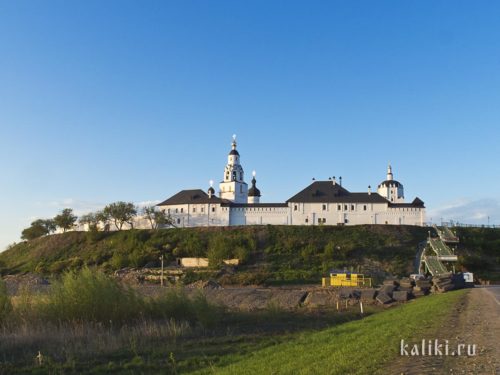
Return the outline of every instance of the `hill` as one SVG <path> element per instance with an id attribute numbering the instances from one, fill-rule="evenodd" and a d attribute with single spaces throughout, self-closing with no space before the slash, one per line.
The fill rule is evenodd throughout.
<path id="1" fill-rule="evenodd" d="M 257 283 L 318 282 L 322 274 L 333 268 L 350 268 L 374 275 L 386 273 L 405 275 L 413 271 L 413 264 L 417 245 L 426 238 L 429 227 L 365 225 L 348 227 L 320 226 L 264 226 L 184 228 L 153 230 L 132 230 L 116 232 L 73 232 L 51 235 L 15 245 L 0 254 L 0 271 L 4 274 L 34 272 L 45 275 L 57 274 L 65 270 L 79 268 L 84 265 L 96 266 L 110 272 L 125 267 L 159 266 L 159 255 L 164 255 L 168 263 L 179 257 L 195 256 L 208 257 L 213 265 L 221 260 L 234 257 L 240 259 L 242 263 L 235 275 L 225 275 L 225 282 L 246 284 Z M 482 272 L 490 278 L 498 278 L 500 239 L 500 230 L 479 228 L 460 228 L 458 234 L 463 240 L 457 252 L 464 255 L 462 265 L 474 272 Z"/>

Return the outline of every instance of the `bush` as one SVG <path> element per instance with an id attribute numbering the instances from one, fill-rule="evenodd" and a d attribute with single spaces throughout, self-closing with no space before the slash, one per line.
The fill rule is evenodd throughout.
<path id="1" fill-rule="evenodd" d="M 99 271 L 93 271 L 86 267 L 79 272 L 73 271 L 66 272 L 60 281 L 55 283 L 45 302 L 41 304 L 41 313 L 46 319 L 56 321 L 87 321 L 107 323 L 128 321 L 139 317 L 142 311 L 142 305 L 141 300 L 132 289 L 122 286 L 119 282 Z"/>
<path id="2" fill-rule="evenodd" d="M 229 238 L 222 235 L 216 235 L 210 239 L 207 254 L 210 266 L 214 267 L 222 264 L 223 260 L 231 258 L 232 243 Z"/>

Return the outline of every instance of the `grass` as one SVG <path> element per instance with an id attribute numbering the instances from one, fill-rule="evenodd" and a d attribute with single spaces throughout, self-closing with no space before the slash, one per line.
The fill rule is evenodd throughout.
<path id="1" fill-rule="evenodd" d="M 357 318 L 357 314 L 350 312 L 322 316 L 311 314 L 307 311 L 287 312 L 274 305 L 270 305 L 264 311 L 248 313 L 229 312 L 209 303 L 204 296 L 193 291 L 189 296 L 179 289 L 168 290 L 155 297 L 142 296 L 99 271 L 86 268 L 80 271 L 67 272 L 46 294 L 34 294 L 26 290 L 16 297 L 8 297 L 0 284 L 0 299 L 8 302 L 0 326 L 0 374 L 31 373 L 134 373 L 171 373 L 186 372 L 211 366 L 222 355 L 250 352 L 280 342 L 293 335 L 293 331 L 323 328 Z M 43 364 L 36 364 L 35 358 L 40 351 L 43 357 Z"/>
<path id="2" fill-rule="evenodd" d="M 243 356 L 230 354 L 222 358 L 216 367 L 193 372 L 197 374 L 325 374 L 372 374 L 378 371 L 383 374 L 383 365 L 398 356 L 400 340 L 415 341 L 433 329 L 438 328 L 450 312 L 450 308 L 456 304 L 464 294 L 465 290 L 451 293 L 430 296 L 364 319 L 347 323 L 315 333 L 305 333 L 287 342 L 265 348 Z"/>
<path id="3" fill-rule="evenodd" d="M 234 275 L 224 275 L 224 284 L 271 284 L 320 282 L 321 277 L 331 268 L 352 268 L 366 274 L 391 273 L 395 275 L 406 275 L 413 272 L 413 262 L 417 245 L 428 236 L 429 228 L 409 226 L 362 225 L 341 227 L 333 226 L 260 226 L 188 228 L 153 230 L 131 230 L 115 232 L 71 232 L 56 234 L 17 244 L 0 253 L 0 274 L 34 272 L 43 275 L 58 275 L 69 269 L 79 269 L 86 265 L 99 268 L 108 272 L 125 267 L 159 266 L 159 256 L 163 255 L 167 264 L 179 257 L 217 255 L 241 258 L 243 264 Z M 500 229 L 476 228 L 457 228 L 461 241 L 458 247 L 459 262 L 458 269 L 467 269 L 482 278 L 500 280 L 500 256 L 498 251 L 500 242 Z M 190 274 L 191 281 L 195 281 L 204 274 Z"/>
<path id="4" fill-rule="evenodd" d="M 289 374 L 370 374 L 382 369 L 385 363 L 397 356 L 400 340 L 417 341 L 426 333 L 439 326 L 453 306 L 463 295 L 462 291 L 426 297 L 375 315 L 372 305 L 366 308 L 370 315 L 359 321 L 358 307 L 344 312 L 300 310 L 289 312 L 272 303 L 262 312 L 228 312 L 213 306 L 201 295 L 187 296 L 179 290 L 170 291 L 157 297 L 142 297 L 121 286 L 103 274 L 86 269 L 80 272 L 66 273 L 52 293 L 41 295 L 22 294 L 12 305 L 0 326 L 0 373 L 19 374 L 77 373 L 96 374 L 120 373 L 141 374 L 185 374 L 258 374 L 262 373 Z M 119 303 L 112 293 L 116 293 L 128 303 L 114 311 L 105 299 L 110 297 L 112 304 Z M 34 359 L 39 351 L 43 356 L 43 363 L 38 365 Z M 97 295 L 94 300 L 85 289 L 90 289 Z M 65 300 L 68 306 L 60 310 Z"/>
<path id="5" fill-rule="evenodd" d="M 72 232 L 52 235 L 17 244 L 0 253 L 0 274 L 31 272 L 45 275 L 60 274 L 69 269 L 79 269 L 85 265 L 98 267 L 106 271 L 111 271 L 126 267 L 141 267 L 147 264 L 158 264 L 159 255 L 163 255 L 167 263 L 173 261 L 178 257 L 201 256 L 220 258 L 235 257 L 241 259 L 245 265 L 239 269 L 250 267 L 249 277 L 255 270 L 253 266 L 264 272 L 259 278 L 227 280 L 228 282 L 249 283 L 264 281 L 292 282 L 312 279 L 319 283 L 322 274 L 330 268 L 355 267 L 362 266 L 365 259 L 383 262 L 389 272 L 404 273 L 411 270 L 411 261 L 417 245 L 427 234 L 426 228 L 407 226 L 375 226 L 366 225 L 347 227 L 328 226 L 316 227 L 264 226 L 189 228 L 150 230 L 132 230 L 112 232 Z"/>

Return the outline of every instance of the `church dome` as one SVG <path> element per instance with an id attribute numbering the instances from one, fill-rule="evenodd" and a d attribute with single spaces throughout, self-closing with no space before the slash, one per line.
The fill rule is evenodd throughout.
<path id="1" fill-rule="evenodd" d="M 384 187 L 403 187 L 403 185 L 399 182 L 395 180 L 386 180 L 382 182 L 378 185 L 379 188 Z"/>
<path id="2" fill-rule="evenodd" d="M 257 188 L 252 186 L 248 191 L 248 196 L 256 196 L 260 197 L 261 195 L 260 190 Z"/>
<path id="3" fill-rule="evenodd" d="M 215 189 L 212 187 L 210 187 L 207 192 L 210 194 L 214 195 L 215 193 Z"/>
<path id="4" fill-rule="evenodd" d="M 235 155 L 239 156 L 239 153 L 236 149 L 232 149 L 229 153 L 229 155 Z"/>
<path id="5" fill-rule="evenodd" d="M 254 177 L 251 182 L 252 182 L 252 186 L 251 187 L 248 191 L 248 196 L 253 197 L 260 197 L 261 195 L 260 191 L 256 186 L 256 181 L 255 177 Z"/>

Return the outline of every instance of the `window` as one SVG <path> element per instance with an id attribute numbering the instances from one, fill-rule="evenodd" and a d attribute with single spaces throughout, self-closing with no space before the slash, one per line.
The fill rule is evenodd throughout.
<path id="1" fill-rule="evenodd" d="M 211 210 L 213 212 L 215 212 L 215 207 L 212 207 Z"/>
<path id="2" fill-rule="evenodd" d="M 353 205 L 351 205 L 351 210 L 354 211 L 355 210 L 355 206 Z"/>
<path id="3" fill-rule="evenodd" d="M 322 223 L 322 219 L 320 218 L 318 218 L 318 224 L 321 224 Z"/>
<path id="4" fill-rule="evenodd" d="M 346 205 L 348 204 L 344 205 L 344 210 L 346 210 L 347 212 L 348 208 L 348 205 Z"/>
<path id="5" fill-rule="evenodd" d="M 365 204 L 363 207 L 364 212 L 365 211 L 367 210 L 367 206 Z"/>
<path id="6" fill-rule="evenodd" d="M 204 213 L 204 207 L 201 207 L 201 213 Z"/>
<path id="7" fill-rule="evenodd" d="M 193 207 L 193 211 L 191 212 L 196 213 L 196 207 Z"/>
<path id="8" fill-rule="evenodd" d="M 305 223 L 309 223 L 307 222 L 309 221 L 307 217 L 305 220 Z"/>
<path id="9" fill-rule="evenodd" d="M 294 205 L 294 211 L 297 211 L 298 209 L 298 205 Z"/>
<path id="10" fill-rule="evenodd" d="M 240 193 L 243 193 L 243 185 L 240 185 Z"/>
<path id="11" fill-rule="evenodd" d="M 180 212 L 183 213 L 183 208 L 182 209 L 181 207 Z"/>
<path id="12" fill-rule="evenodd" d="M 325 211 L 326 211 L 326 206 L 324 203 L 322 206 L 322 210 Z"/>
<path id="13" fill-rule="evenodd" d="M 338 211 L 342 210 L 341 209 L 341 207 L 340 203 L 337 207 Z"/>
<path id="14" fill-rule="evenodd" d="M 181 221 L 179 217 L 177 220 L 177 224 L 180 224 Z"/>
<path id="15" fill-rule="evenodd" d="M 326 223 L 326 218 L 323 218 L 323 223 Z"/>
<path id="16" fill-rule="evenodd" d="M 170 215 L 170 207 L 167 211 Z"/>
<path id="17" fill-rule="evenodd" d="M 175 211 L 175 213 L 178 213 L 178 208 L 176 208 Z"/>

